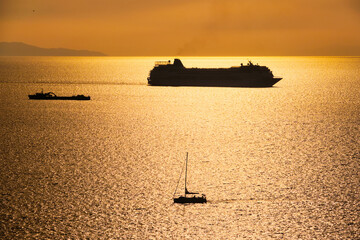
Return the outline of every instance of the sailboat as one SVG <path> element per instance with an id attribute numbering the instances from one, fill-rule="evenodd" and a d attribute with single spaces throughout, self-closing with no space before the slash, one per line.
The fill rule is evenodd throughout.
<path id="1" fill-rule="evenodd" d="M 186 154 L 185 181 L 185 190 L 184 195 L 183 195 L 176 197 L 175 196 L 179 182 L 181 178 L 182 172 L 181 172 L 177 186 L 173 197 L 174 203 L 205 203 L 207 202 L 205 194 L 201 194 L 194 192 L 189 192 L 187 189 L 187 174 L 188 156 L 188 151 Z"/>

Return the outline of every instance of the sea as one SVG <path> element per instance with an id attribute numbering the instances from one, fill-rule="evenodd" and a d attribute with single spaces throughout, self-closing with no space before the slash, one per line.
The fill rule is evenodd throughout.
<path id="1" fill-rule="evenodd" d="M 181 57 L 185 67 L 230 67 L 251 62 L 270 67 L 275 76 L 284 78 L 270 88 L 192 87 L 163 87 L 147 85 L 147 78 L 156 61 L 173 60 L 173 57 L 0 57 L 0 239 L 360 239 L 360 57 Z M 173 197 L 184 193 L 183 167 L 188 152 L 187 189 L 205 194 L 208 202 L 204 204 L 173 204 Z M 51 101 L 29 100 L 27 95 L 43 91 L 63 96 L 82 94 L 91 96 L 91 101 Z"/>

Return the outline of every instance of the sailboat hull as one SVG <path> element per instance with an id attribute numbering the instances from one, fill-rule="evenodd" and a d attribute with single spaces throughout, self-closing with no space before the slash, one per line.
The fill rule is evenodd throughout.
<path id="1" fill-rule="evenodd" d="M 172 199 L 174 200 L 174 203 L 206 203 L 207 201 L 205 196 L 197 197 L 198 196 L 188 197 L 181 196 L 177 198 Z"/>

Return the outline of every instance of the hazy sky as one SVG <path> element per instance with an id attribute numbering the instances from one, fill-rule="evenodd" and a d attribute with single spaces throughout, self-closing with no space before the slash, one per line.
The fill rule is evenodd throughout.
<path id="1" fill-rule="evenodd" d="M 110 55 L 137 55 L 141 56 L 152 55 L 208 55 L 240 56 L 249 55 L 360 55 L 360 0 L 60 0 L 0 0 L 0 41 L 19 41 L 42 47 L 63 47 L 75 49 L 85 49 L 103 52 Z"/>

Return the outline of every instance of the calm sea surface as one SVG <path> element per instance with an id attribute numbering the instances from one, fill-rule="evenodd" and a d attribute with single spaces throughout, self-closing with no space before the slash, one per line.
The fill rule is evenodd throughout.
<path id="1" fill-rule="evenodd" d="M 0 238 L 61 239 L 65 238 L 172 239 L 360 239 L 360 58 L 286 57 L 200 58 L 182 58 L 184 65 L 190 67 L 229 67 L 252 61 L 269 67 L 275 75 L 284 78 L 272 88 L 161 87 L 147 86 L 147 77 L 156 60 L 169 60 L 163 57 L 135 58 L 97 57 L 0 57 Z M 189 151 L 188 190 L 207 194 L 208 204 L 173 205 L 172 198 L 186 155 Z M 46 101 L 28 100 L 28 95 L 42 90 L 62 95 L 82 94 L 91 96 L 92 101 Z M 179 189 L 183 190 L 182 180 Z"/>

